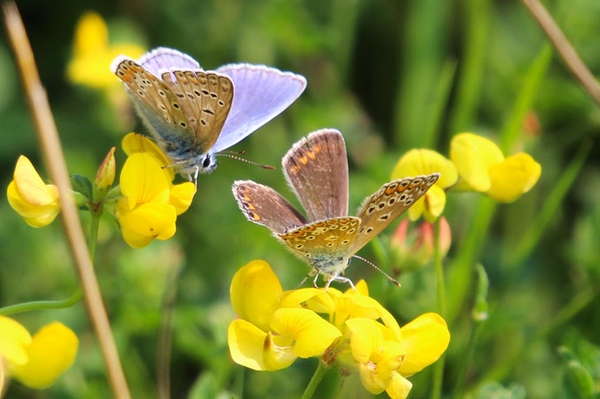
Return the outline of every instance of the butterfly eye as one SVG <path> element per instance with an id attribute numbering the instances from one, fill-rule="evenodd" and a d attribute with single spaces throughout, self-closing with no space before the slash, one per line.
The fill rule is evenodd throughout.
<path id="1" fill-rule="evenodd" d="M 205 157 L 202 163 L 203 168 L 208 168 L 211 164 L 211 159 L 208 155 L 207 157 Z"/>

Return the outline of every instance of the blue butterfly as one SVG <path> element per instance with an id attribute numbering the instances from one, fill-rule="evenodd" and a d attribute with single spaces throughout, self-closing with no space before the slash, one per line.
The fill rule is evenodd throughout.
<path id="1" fill-rule="evenodd" d="M 157 143 L 169 158 L 177 172 L 196 182 L 199 173 L 210 173 L 217 168 L 216 154 L 236 144 L 282 112 L 298 98 L 307 86 L 306 79 L 300 75 L 261 65 L 241 64 L 230 64 L 220 67 L 215 71 L 206 71 L 190 56 L 170 48 L 157 48 L 145 54 L 138 62 L 124 56 L 119 56 L 112 62 L 111 69 L 124 84 L 136 109 Z"/>

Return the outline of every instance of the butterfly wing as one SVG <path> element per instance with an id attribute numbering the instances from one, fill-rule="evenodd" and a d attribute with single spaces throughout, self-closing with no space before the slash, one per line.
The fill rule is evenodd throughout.
<path id="1" fill-rule="evenodd" d="M 332 129 L 323 129 L 310 134 L 296 143 L 283 158 L 282 165 L 287 180 L 295 192 L 305 210 L 310 221 L 315 221 L 348 216 L 348 167 L 345 143 L 343 137 L 339 131 Z"/>
<path id="2" fill-rule="evenodd" d="M 233 194 L 241 211 L 248 220 L 254 223 L 262 225 L 268 228 L 275 234 L 281 234 L 306 224 L 306 219 L 284 198 L 272 188 L 248 180 L 246 181 L 235 181 L 232 187 Z"/>
<path id="3" fill-rule="evenodd" d="M 119 56 L 113 61 L 112 70 L 124 84 L 136 109 L 152 134 L 153 134 L 161 146 L 165 149 L 165 142 L 183 141 L 192 144 L 194 135 L 186 115 L 180 106 L 176 96 L 170 88 L 161 80 L 130 58 L 123 56 Z"/>
<path id="4" fill-rule="evenodd" d="M 177 98 L 178 104 L 187 116 L 193 135 L 192 145 L 182 148 L 182 150 L 192 150 L 194 155 L 206 154 L 214 145 L 221 132 L 231 108 L 234 95 L 234 84 L 228 76 L 213 72 L 198 70 L 181 70 L 171 69 L 171 71 L 164 71 L 161 77 Z"/>
<path id="5" fill-rule="evenodd" d="M 233 81 L 235 88 L 235 94 L 229 115 L 224 125 L 221 133 L 214 147 L 215 152 L 219 152 L 234 145 L 267 123 L 291 105 L 300 95 L 306 87 L 306 80 L 303 76 L 289 72 L 282 72 L 277 69 L 259 65 L 241 64 L 230 64 L 218 68 L 216 72 L 229 76 Z"/>
<path id="6" fill-rule="evenodd" d="M 160 76 L 166 70 L 176 69 L 185 70 L 201 70 L 200 64 L 194 59 L 188 55 L 173 49 L 163 47 L 159 47 L 145 54 L 140 58 L 139 63 L 142 66 L 155 76 Z"/>
<path id="7" fill-rule="evenodd" d="M 435 173 L 429 175 L 395 180 L 384 184 L 377 192 L 366 198 L 359 210 L 358 214 L 361 224 L 356 239 L 350 252 L 353 254 L 359 250 L 409 208 L 431 188 L 439 178 L 440 173 Z"/>
<path id="8" fill-rule="evenodd" d="M 348 265 L 348 260 L 361 223 L 357 217 L 341 217 L 311 223 L 278 236 L 289 248 L 292 252 L 305 260 L 320 273 L 329 276 L 339 276 Z"/>

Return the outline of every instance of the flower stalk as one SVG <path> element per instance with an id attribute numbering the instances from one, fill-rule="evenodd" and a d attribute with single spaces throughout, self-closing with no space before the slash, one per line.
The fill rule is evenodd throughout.
<path id="1" fill-rule="evenodd" d="M 116 398 L 122 399 L 131 398 L 101 296 L 92 262 L 73 197 L 67 167 L 54 120 L 50 109 L 45 91 L 41 83 L 30 44 L 16 4 L 8 1 L 2 7 L 9 40 L 14 52 L 26 95 L 36 127 L 38 137 L 54 183 L 58 189 L 62 210 L 61 215 L 69 243 L 81 281 L 86 306 L 100 344 L 108 372 L 112 389 Z"/>

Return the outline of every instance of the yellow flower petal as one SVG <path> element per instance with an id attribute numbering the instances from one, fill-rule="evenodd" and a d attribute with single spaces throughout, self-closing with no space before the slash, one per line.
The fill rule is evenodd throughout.
<path id="1" fill-rule="evenodd" d="M 34 335 L 31 344 L 27 349 L 29 360 L 26 364 L 13 367 L 12 372 L 14 377 L 30 388 L 43 389 L 53 384 L 59 376 L 73 364 L 78 350 L 78 339 L 71 329 L 58 322 L 54 322 L 44 327 Z"/>
<path id="2" fill-rule="evenodd" d="M 507 158 L 502 162 L 491 167 L 489 173 L 492 184 L 490 188 L 487 192 L 488 195 L 498 201 L 507 203 L 512 202 L 531 189 L 538 180 L 541 174 L 541 166 L 530 156 L 524 153 L 520 153 Z"/>
<path id="3" fill-rule="evenodd" d="M 392 399 L 406 399 L 412 387 L 412 383 L 408 380 L 397 373 L 395 373 L 392 378 L 392 380 L 390 384 L 386 390 L 386 392 L 390 397 Z"/>
<path id="4" fill-rule="evenodd" d="M 345 296 L 336 302 L 336 317 L 340 322 L 344 322 L 346 319 L 363 318 L 375 320 L 381 319 L 384 325 L 392 331 L 395 337 L 400 337 L 400 327 L 392 314 L 374 299 L 366 296 L 358 295 L 343 295 Z"/>
<path id="5" fill-rule="evenodd" d="M 398 372 L 404 376 L 409 376 L 420 371 L 437 360 L 444 352 L 447 348 L 450 340 L 450 334 L 445 321 L 442 317 L 434 313 L 427 313 L 418 317 L 401 328 L 402 339 L 401 343 L 406 349 L 406 358 Z"/>
<path id="6" fill-rule="evenodd" d="M 444 189 L 453 186 L 456 182 L 458 178 L 458 173 L 454 163 L 435 151 L 426 149 L 416 149 L 408 152 L 400 158 L 392 173 L 392 178 L 395 179 L 412 176 L 424 175 L 438 172 L 442 173 L 440 177 L 433 187 L 430 188 L 426 194 L 412 205 L 408 210 L 409 220 L 414 221 L 418 219 L 423 215 L 428 221 L 433 222 L 443 213 L 446 199 Z"/>
<path id="7" fill-rule="evenodd" d="M 24 364 L 28 362 L 28 357 L 26 348 L 30 345 L 32 338 L 28 331 L 20 324 L 14 320 L 4 316 L 0 316 L 0 363 L 2 362 L 2 358 L 6 359 L 10 364 L 15 365 Z"/>
<path id="8" fill-rule="evenodd" d="M 234 276 L 230 288 L 230 296 L 233 309 L 240 317 L 252 323 L 263 331 L 269 331 L 271 318 L 279 305 L 279 299 L 283 292 L 280 282 L 267 262 L 260 260 L 255 260 L 242 267 Z"/>
<path id="9" fill-rule="evenodd" d="M 161 166 L 156 158 L 148 154 L 142 153 L 133 153 L 126 161 L 121 172 L 120 179 L 120 186 L 123 196 L 127 198 L 130 209 L 133 209 L 137 204 L 153 202 L 162 203 L 166 204 L 169 200 L 170 196 L 170 182 L 163 172 Z"/>
<path id="10" fill-rule="evenodd" d="M 359 363 L 367 363 L 371 358 L 374 352 L 378 352 L 384 343 L 384 338 L 379 323 L 371 319 L 361 318 L 356 318 L 345 321 L 351 334 L 351 348 L 353 356 Z"/>
<path id="11" fill-rule="evenodd" d="M 423 215 L 428 222 L 432 223 L 440 217 L 444 211 L 446 199 L 446 193 L 441 187 L 436 184 L 429 189 L 427 193 L 413 204 L 408 210 L 408 216 L 411 221 L 416 221 Z"/>
<path id="12" fill-rule="evenodd" d="M 108 30 L 104 21 L 100 15 L 94 12 L 85 12 L 78 22 L 75 33 L 74 53 L 78 56 L 92 54 L 96 54 L 105 50 L 108 46 Z"/>
<path id="13" fill-rule="evenodd" d="M 228 344 L 232 358 L 236 363 L 249 368 L 260 371 L 269 370 L 273 371 L 288 367 L 294 362 L 297 357 L 293 352 L 291 348 L 278 348 L 273 342 L 271 334 L 263 331 L 247 321 L 238 319 L 230 323 L 228 330 Z"/>
<path id="14" fill-rule="evenodd" d="M 67 67 L 67 76 L 72 82 L 88 86 L 97 89 L 108 89 L 120 85 L 119 81 L 110 70 L 110 66 L 113 59 L 120 54 L 125 54 L 135 59 L 143 55 L 144 49 L 138 45 L 132 44 L 109 45 L 108 29 L 103 19 L 98 13 L 88 12 L 81 17 L 76 28 L 73 51 L 73 57 Z"/>
<path id="15" fill-rule="evenodd" d="M 135 153 L 148 153 L 154 155 L 158 160 L 161 166 L 167 166 L 171 163 L 168 158 L 158 146 L 157 144 L 145 136 L 131 132 L 124 137 L 122 141 L 122 147 L 125 153 L 129 156 Z M 169 181 L 173 181 L 175 174 L 172 167 L 164 167 L 163 170 L 170 176 Z"/>
<path id="16" fill-rule="evenodd" d="M 191 204 L 193 199 L 196 192 L 196 187 L 194 183 L 190 182 L 186 182 L 181 184 L 171 185 L 170 192 L 169 204 L 175 207 L 176 212 L 178 216 L 179 215 L 187 211 Z"/>
<path id="17" fill-rule="evenodd" d="M 475 191 L 484 192 L 490 189 L 492 183 L 489 176 L 489 171 L 492 166 L 503 161 L 504 157 L 499 148 L 491 141 L 483 137 L 470 133 L 462 133 L 457 135 L 452 139 L 450 147 L 450 156 L 463 180 Z"/>
<path id="18" fill-rule="evenodd" d="M 263 356 L 266 369 L 270 371 L 274 371 L 289 367 L 298 357 L 292 346 L 280 346 L 275 344 L 275 337 L 269 331 L 265 345 Z"/>
<path id="19" fill-rule="evenodd" d="M 263 331 L 247 321 L 238 319 L 231 322 L 228 329 L 228 345 L 230 350 L 230 354 L 232 358 L 236 363 L 254 370 L 266 370 L 263 359 L 263 349 L 267 333 Z"/>
<path id="20" fill-rule="evenodd" d="M 280 308 L 273 314 L 273 318 L 271 322 L 271 329 L 280 335 L 285 336 L 290 336 L 295 339 L 294 352 L 298 357 L 305 358 L 321 355 L 331 344 L 334 340 L 342 335 L 338 329 L 323 319 L 311 310 L 299 308 Z"/>
<path id="21" fill-rule="evenodd" d="M 408 152 L 402 156 L 394 168 L 392 175 L 392 179 L 400 179 L 406 177 L 411 177 L 439 172 L 442 174 L 436 183 L 439 187 L 446 188 L 452 186 L 458 178 L 456 168 L 450 160 L 436 151 L 424 149 L 415 149 Z"/>
<path id="22" fill-rule="evenodd" d="M 362 279 L 356 283 L 355 286 L 355 290 L 351 288 L 348 289 L 345 293 L 345 294 L 352 295 L 357 294 L 365 296 L 369 296 L 369 291 L 368 286 L 365 280 L 363 279 Z"/>
<path id="23" fill-rule="evenodd" d="M 51 223 L 59 213 L 60 209 L 60 205 L 57 188 L 52 185 L 46 185 L 41 178 L 27 157 L 20 156 L 16 164 L 13 177 L 14 179 L 9 185 L 7 189 L 7 198 L 11 207 L 33 227 L 42 227 Z"/>
<path id="24" fill-rule="evenodd" d="M 400 158 L 393 171 L 391 178 L 396 179 L 407 177 L 412 177 L 440 172 L 441 176 L 435 184 L 442 188 L 447 188 L 455 184 L 458 178 L 456 166 L 452 162 L 442 155 L 435 151 L 427 149 L 415 149 L 408 152 Z"/>
<path id="25" fill-rule="evenodd" d="M 41 178 L 28 158 L 22 155 L 18 158 L 13 177 L 18 191 L 23 198 L 33 205 L 44 206 L 55 202 L 57 199 L 52 190 L 49 190 L 47 186 Z"/>
<path id="26" fill-rule="evenodd" d="M 154 239 L 166 240 L 172 238 L 176 231 L 176 216 L 175 208 L 169 204 L 153 203 L 142 204 L 131 211 L 127 210 L 125 203 L 126 199 L 122 198 L 117 203 L 117 215 L 122 232 L 123 237 L 127 244 L 134 248 L 141 248 L 147 245 Z"/>
<path id="27" fill-rule="evenodd" d="M 381 393 L 390 385 L 393 376 L 403 361 L 404 355 L 404 350 L 394 335 L 388 328 L 373 320 L 369 319 L 358 318 L 349 320 L 346 323 L 351 334 L 350 341 L 352 354 L 354 358 L 358 363 L 358 367 L 361 380 L 366 389 L 375 394 Z"/>
<path id="28" fill-rule="evenodd" d="M 317 313 L 324 314 L 330 314 L 334 312 L 335 308 L 335 304 L 330 295 L 335 289 L 330 288 L 328 293 L 324 289 L 310 288 L 303 288 L 285 292 L 280 304 L 280 307 L 305 307 L 312 310 Z"/>

